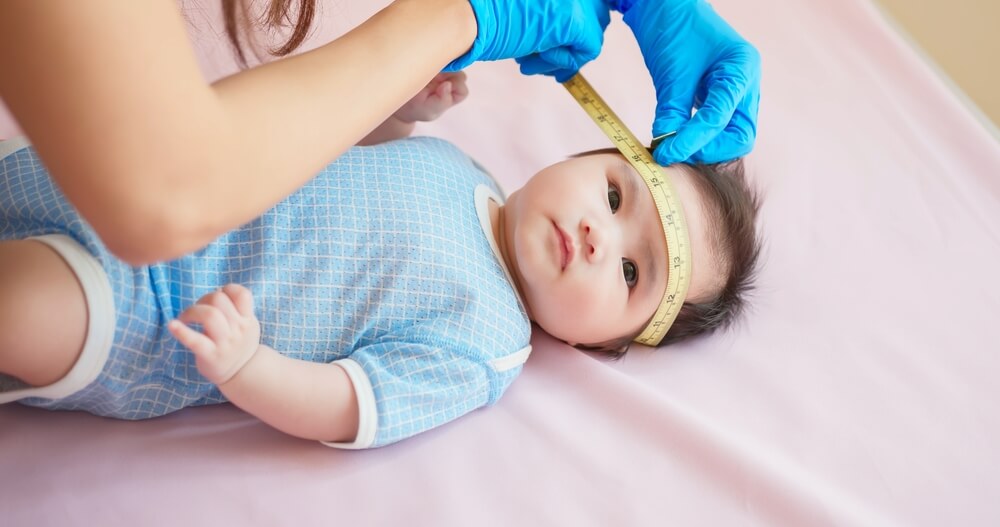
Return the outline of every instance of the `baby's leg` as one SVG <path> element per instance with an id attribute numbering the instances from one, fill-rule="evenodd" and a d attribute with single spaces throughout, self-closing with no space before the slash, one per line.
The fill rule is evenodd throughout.
<path id="1" fill-rule="evenodd" d="M 0 372 L 16 377 L 32 386 L 46 386 L 59 380 L 70 371 L 80 354 L 87 335 L 88 316 L 86 298 L 74 272 L 58 253 L 44 243 L 31 240 L 17 241 L 0 241 Z"/>

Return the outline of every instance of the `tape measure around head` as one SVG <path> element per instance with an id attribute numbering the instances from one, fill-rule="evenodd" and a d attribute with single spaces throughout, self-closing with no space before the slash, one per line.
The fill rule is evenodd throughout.
<path id="1" fill-rule="evenodd" d="M 652 319 L 635 340 L 639 343 L 654 346 L 659 344 L 676 318 L 683 304 L 690 283 L 691 271 L 691 255 L 687 226 L 679 199 L 670 179 L 665 176 L 646 148 L 638 140 L 583 77 L 578 73 L 563 84 L 569 92 L 642 177 L 651 193 L 658 212 L 665 236 L 668 252 L 668 267 L 667 284 L 661 301 Z"/>

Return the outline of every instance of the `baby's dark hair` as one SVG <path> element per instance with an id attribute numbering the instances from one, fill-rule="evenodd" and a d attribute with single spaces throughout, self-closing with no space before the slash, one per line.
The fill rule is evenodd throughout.
<path id="1" fill-rule="evenodd" d="M 701 196 L 712 234 L 712 252 L 723 264 L 725 280 L 722 286 L 712 297 L 696 302 L 685 301 L 676 319 L 660 344 L 667 344 L 725 327 L 735 322 L 746 309 L 747 297 L 753 288 L 757 271 L 762 242 L 756 227 L 756 220 L 760 205 L 760 195 L 746 180 L 743 159 L 713 164 L 674 165 L 691 174 Z M 637 333 L 608 342 L 576 346 L 581 349 L 614 359 L 624 356 Z M 574 157 L 593 154 L 619 152 L 613 148 L 582 153 Z"/>

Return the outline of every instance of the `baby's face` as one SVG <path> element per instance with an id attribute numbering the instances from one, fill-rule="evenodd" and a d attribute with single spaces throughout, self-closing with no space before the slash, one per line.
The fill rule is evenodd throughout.
<path id="1" fill-rule="evenodd" d="M 505 247 L 508 261 L 527 303 L 532 319 L 550 334 L 572 344 L 596 344 L 637 333 L 646 325 L 660 303 L 667 281 L 667 248 L 658 214 L 650 192 L 634 168 L 618 154 L 595 154 L 567 160 L 545 168 L 509 197 L 504 207 Z M 685 211 L 692 214 L 684 195 L 696 191 L 692 186 L 678 191 Z M 682 170 L 671 167 L 663 170 L 670 178 Z"/>

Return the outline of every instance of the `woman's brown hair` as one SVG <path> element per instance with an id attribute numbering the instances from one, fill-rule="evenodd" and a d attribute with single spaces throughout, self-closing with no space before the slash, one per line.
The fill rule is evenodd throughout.
<path id="1" fill-rule="evenodd" d="M 292 30 L 284 42 L 267 50 L 272 56 L 281 57 L 289 54 L 298 48 L 304 41 L 308 34 L 316 13 L 316 0 L 270 0 L 267 4 L 267 8 L 257 15 L 253 14 L 253 0 L 221 0 L 226 31 L 231 44 L 241 67 L 247 66 L 243 42 L 255 30 L 261 28 L 270 31 L 277 31 L 289 26 Z"/>

